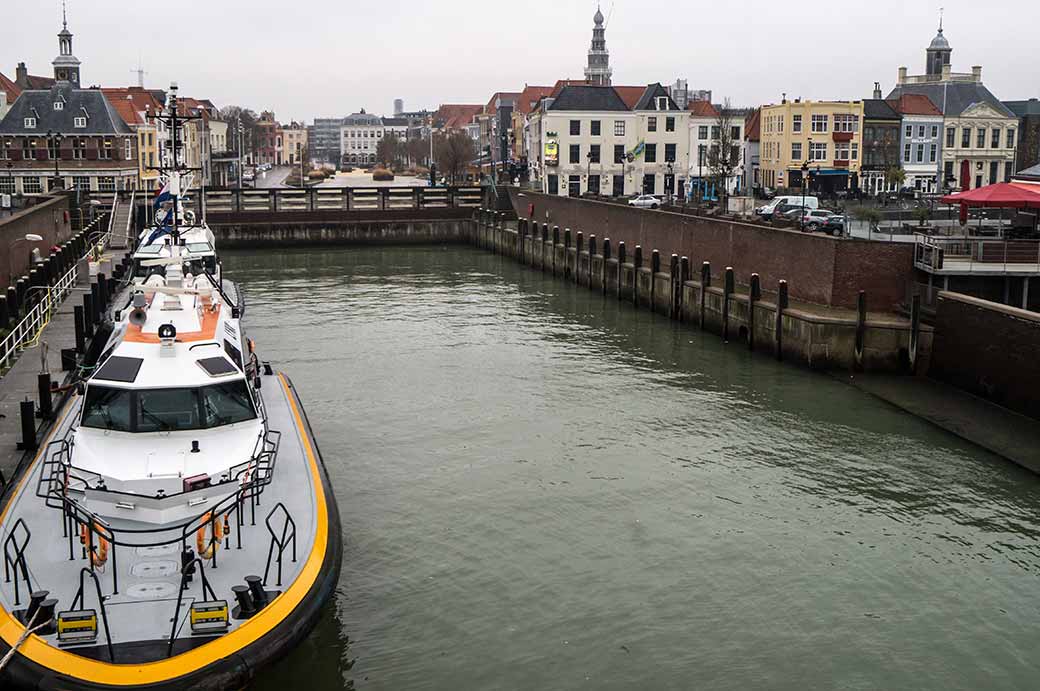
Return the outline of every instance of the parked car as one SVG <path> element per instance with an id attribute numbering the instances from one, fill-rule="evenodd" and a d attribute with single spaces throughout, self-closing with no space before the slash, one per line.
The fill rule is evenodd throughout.
<path id="1" fill-rule="evenodd" d="M 797 209 L 789 217 L 804 229 L 815 233 L 825 226 L 829 218 L 835 214 L 833 212 L 825 209 Z"/>
<path id="2" fill-rule="evenodd" d="M 630 200 L 627 205 L 635 207 L 642 208 L 658 209 L 661 203 L 659 199 L 651 195 L 641 195 Z"/>
<path id="3" fill-rule="evenodd" d="M 821 233 L 822 232 L 828 233 L 836 237 L 841 237 L 845 235 L 845 216 L 841 214 L 832 214 L 820 228 Z"/>
<path id="4" fill-rule="evenodd" d="M 773 198 L 769 203 L 755 210 L 755 213 L 765 220 L 769 220 L 777 213 L 783 213 L 791 209 L 800 209 L 803 205 L 807 208 L 811 209 L 815 209 L 819 207 L 819 201 L 817 197 L 813 196 L 791 195 L 785 195 Z"/>

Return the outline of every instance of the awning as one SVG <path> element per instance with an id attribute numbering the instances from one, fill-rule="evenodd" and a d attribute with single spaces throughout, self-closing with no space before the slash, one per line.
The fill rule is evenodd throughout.
<path id="1" fill-rule="evenodd" d="M 950 204 L 959 204 L 966 207 L 1012 208 L 1040 208 L 1040 193 L 1017 184 L 1007 183 L 997 183 L 988 186 L 944 196 L 941 201 Z"/>
<path id="2" fill-rule="evenodd" d="M 848 176 L 850 172 L 846 169 L 830 169 L 811 170 L 810 172 L 815 175 L 820 176 Z"/>

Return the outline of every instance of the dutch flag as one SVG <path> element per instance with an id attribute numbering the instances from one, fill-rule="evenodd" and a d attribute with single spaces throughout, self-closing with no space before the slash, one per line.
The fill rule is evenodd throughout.
<path id="1" fill-rule="evenodd" d="M 170 188 L 170 184 L 168 180 L 163 187 L 158 190 L 153 203 L 154 210 L 158 211 L 163 203 L 172 199 L 172 195 L 169 190 Z"/>

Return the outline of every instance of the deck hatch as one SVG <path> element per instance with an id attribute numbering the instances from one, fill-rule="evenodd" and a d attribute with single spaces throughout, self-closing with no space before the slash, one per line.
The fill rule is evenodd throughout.
<path id="1" fill-rule="evenodd" d="M 197 360 L 198 365 L 212 377 L 226 376 L 237 372 L 235 366 L 227 359 L 223 357 L 211 357 Z"/>
<path id="2" fill-rule="evenodd" d="M 94 379 L 127 383 L 132 383 L 134 382 L 143 363 L 143 359 L 123 356 L 111 356 L 105 362 L 97 373 L 94 375 Z"/>

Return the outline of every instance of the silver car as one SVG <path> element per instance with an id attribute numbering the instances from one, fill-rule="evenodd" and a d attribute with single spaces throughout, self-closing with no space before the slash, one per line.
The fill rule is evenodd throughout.
<path id="1" fill-rule="evenodd" d="M 641 195 L 628 201 L 629 206 L 643 208 L 658 209 L 660 205 L 660 200 L 651 195 Z"/>

